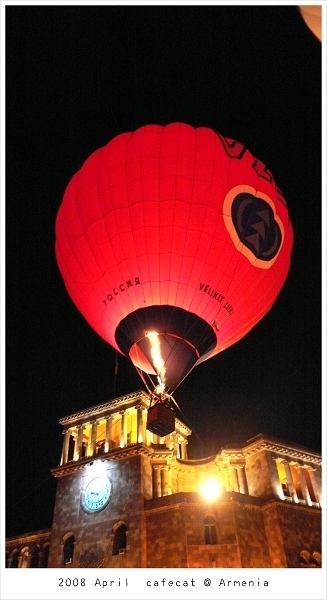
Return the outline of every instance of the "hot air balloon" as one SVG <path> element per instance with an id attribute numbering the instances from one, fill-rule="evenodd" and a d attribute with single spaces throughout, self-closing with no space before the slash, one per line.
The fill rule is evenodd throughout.
<path id="1" fill-rule="evenodd" d="M 166 126 L 150 125 L 119 135 L 90 156 L 68 185 L 56 219 L 56 255 L 59 268 L 70 296 L 93 329 L 116 350 L 132 361 L 153 396 L 153 413 L 147 428 L 161 435 L 174 430 L 170 396 L 194 367 L 234 344 L 249 332 L 270 309 L 285 281 L 289 268 L 293 236 L 285 200 L 267 167 L 250 153 L 240 142 L 227 138 L 207 127 L 194 128 L 184 123 L 174 123 Z"/>
<path id="2" fill-rule="evenodd" d="M 321 43 L 322 39 L 322 5 L 301 5 L 298 7 L 302 17 L 307 26 L 310 30 Z"/>

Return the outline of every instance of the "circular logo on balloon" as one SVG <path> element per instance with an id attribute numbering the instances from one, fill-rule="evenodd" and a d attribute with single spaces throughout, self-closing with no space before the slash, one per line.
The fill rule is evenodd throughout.
<path id="1" fill-rule="evenodd" d="M 256 191 L 248 186 L 238 186 L 230 191 L 226 197 L 224 204 L 224 221 L 229 232 L 238 251 L 245 255 L 256 266 L 263 268 L 269 268 L 273 263 L 277 257 L 282 245 L 284 234 L 284 230 L 281 221 L 276 214 L 274 205 L 270 198 L 264 194 L 256 195 Z"/>

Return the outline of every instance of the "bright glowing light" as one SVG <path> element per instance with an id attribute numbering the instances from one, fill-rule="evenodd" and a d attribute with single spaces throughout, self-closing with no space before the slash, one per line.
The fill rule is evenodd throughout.
<path id="1" fill-rule="evenodd" d="M 203 482 L 201 486 L 201 492 L 207 501 L 214 501 L 220 495 L 221 491 L 221 487 L 219 481 L 215 478 L 212 477 L 205 480 Z"/>
<path id="2" fill-rule="evenodd" d="M 107 470 L 108 466 L 106 462 L 102 460 L 98 459 L 97 459 L 93 461 L 88 465 L 91 470 L 89 473 L 92 477 L 99 475 L 101 475 Z"/>
<path id="3" fill-rule="evenodd" d="M 161 379 L 158 375 L 157 377 L 158 381 L 158 384 L 155 388 L 155 392 L 158 394 L 163 394 L 166 386 L 165 385 L 161 380 Z"/>
<path id="4" fill-rule="evenodd" d="M 159 386 L 164 386 L 164 383 L 166 372 L 164 361 L 161 355 L 160 346 L 160 338 L 158 332 L 151 331 L 146 334 L 149 340 L 151 348 L 151 355 L 154 367 L 157 372 L 160 376 Z M 163 391 L 164 387 L 162 390 Z"/>
<path id="5" fill-rule="evenodd" d="M 146 338 L 147 336 L 150 340 L 153 339 L 157 338 L 159 336 L 158 332 L 152 331 L 148 332 L 147 331 Z"/>

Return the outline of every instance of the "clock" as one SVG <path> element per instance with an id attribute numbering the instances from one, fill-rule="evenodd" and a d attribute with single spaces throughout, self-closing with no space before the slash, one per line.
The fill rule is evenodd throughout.
<path id="1" fill-rule="evenodd" d="M 81 501 L 82 507 L 85 512 L 92 513 L 98 512 L 104 509 L 110 501 L 112 492 L 112 483 L 108 476 L 104 475 L 99 475 L 91 480 L 86 486 L 85 490 L 82 494 Z"/>

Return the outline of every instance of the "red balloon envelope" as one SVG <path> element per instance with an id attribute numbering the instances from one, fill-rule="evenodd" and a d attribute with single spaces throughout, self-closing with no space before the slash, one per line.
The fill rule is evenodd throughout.
<path id="1" fill-rule="evenodd" d="M 275 300 L 288 274 L 293 236 L 285 201 L 269 170 L 240 143 L 205 127 L 195 128 L 179 122 L 165 126 L 151 125 L 118 136 L 90 156 L 68 185 L 56 221 L 56 254 L 59 267 L 71 298 L 94 330 L 114 348 L 127 357 L 141 370 L 159 376 L 167 392 L 172 393 L 192 368 L 238 341 L 265 315 Z"/>

